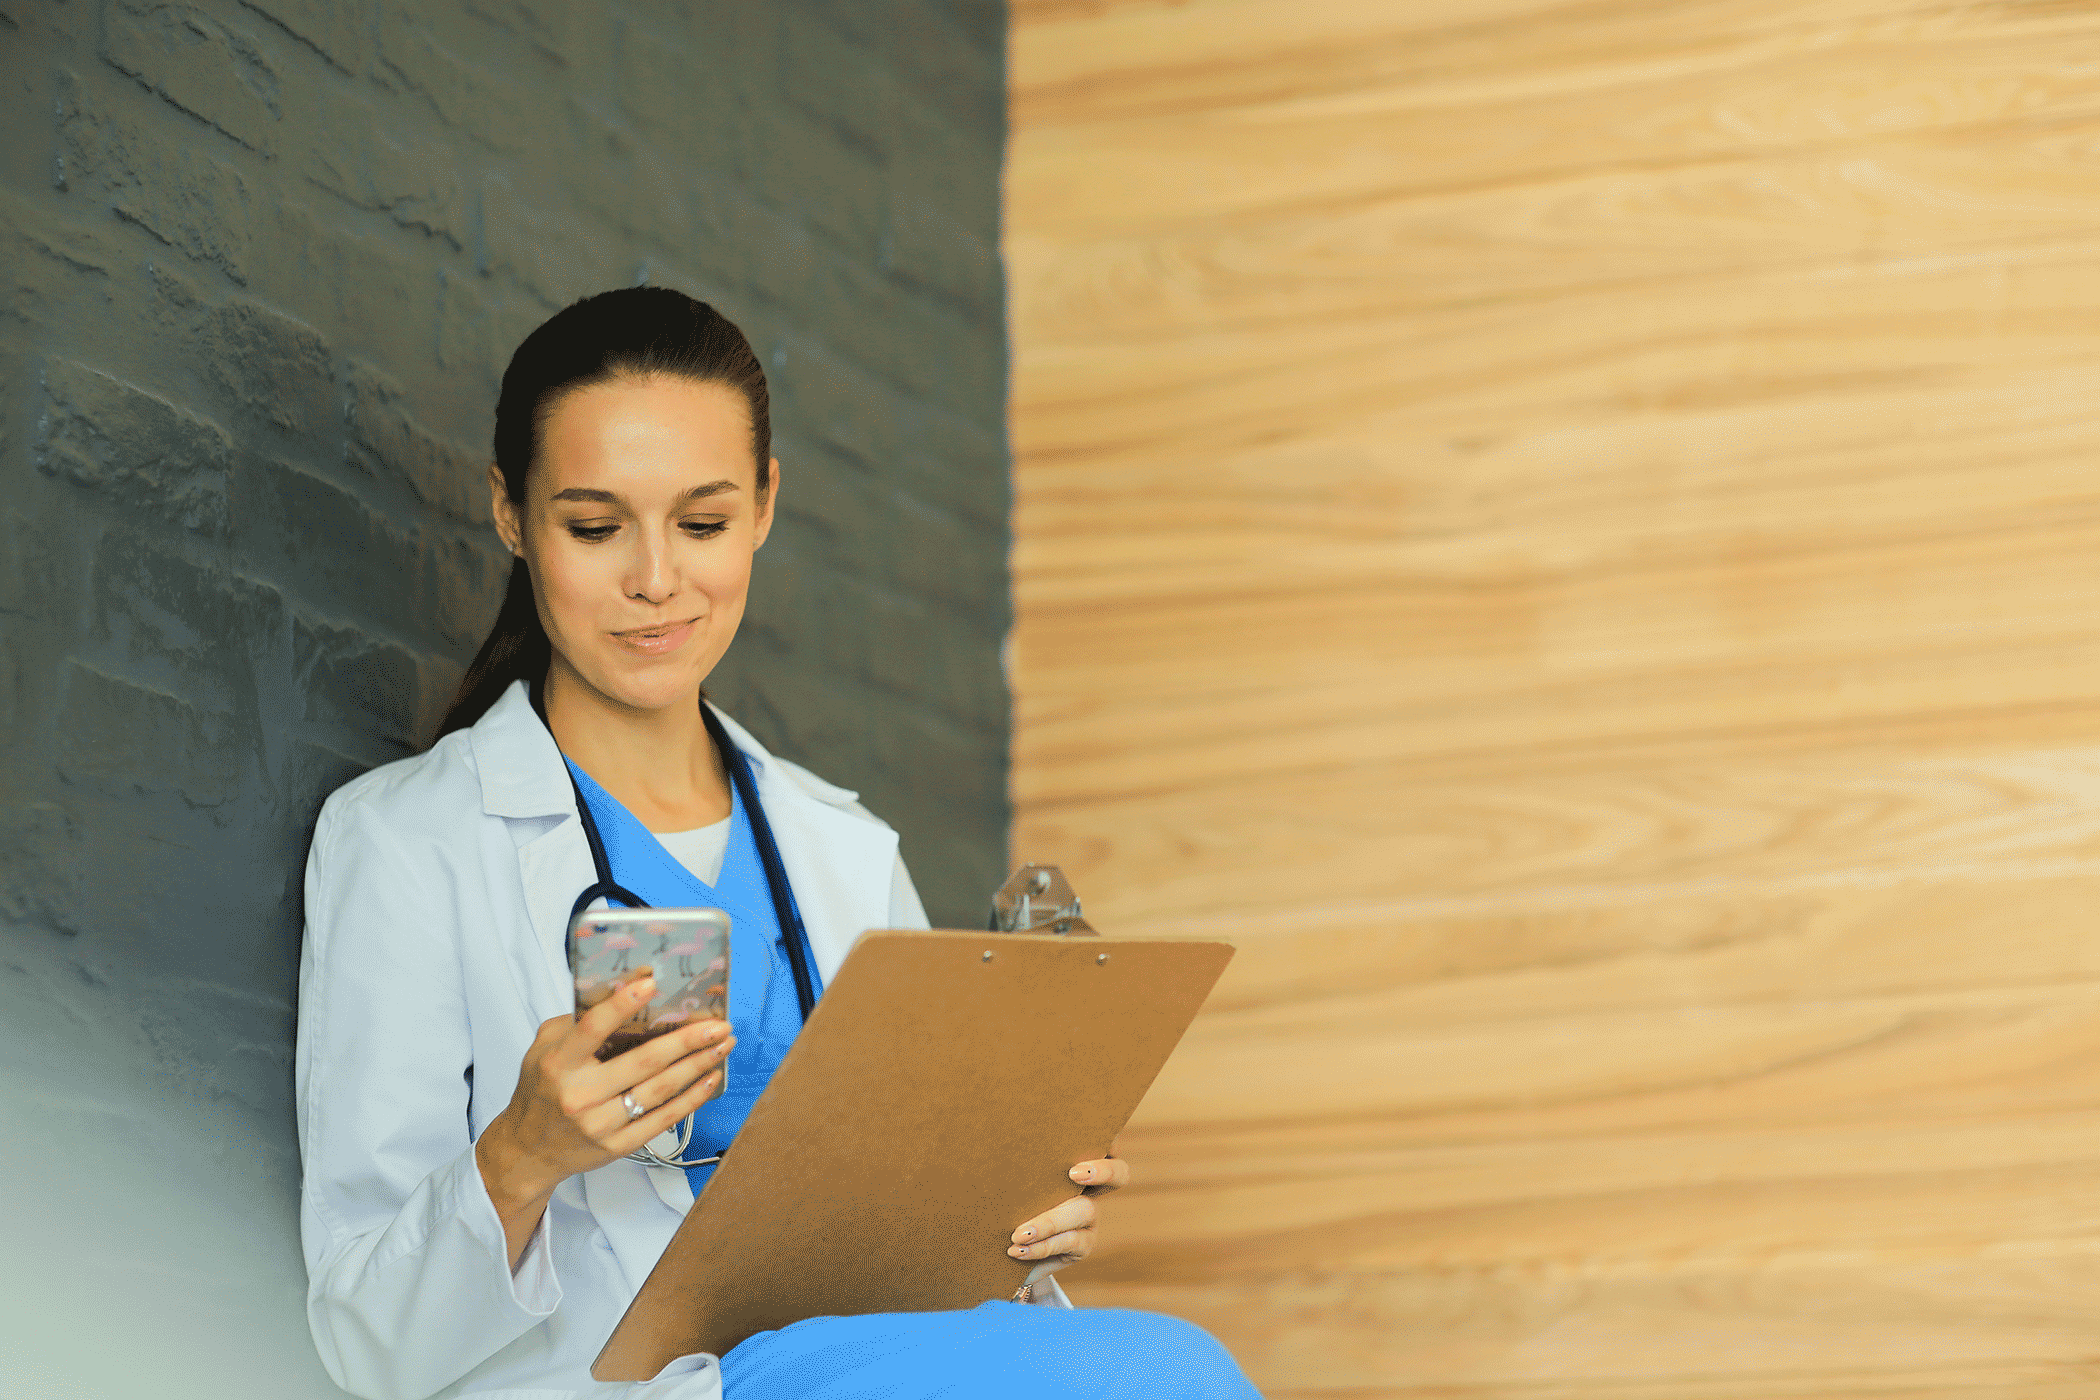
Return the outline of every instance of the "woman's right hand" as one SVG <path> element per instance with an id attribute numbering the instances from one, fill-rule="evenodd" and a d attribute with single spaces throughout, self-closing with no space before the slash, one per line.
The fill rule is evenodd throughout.
<path id="1" fill-rule="evenodd" d="M 722 1085 L 721 1063 L 736 1042 L 726 1021 L 702 1021 L 659 1035 L 603 1062 L 595 1054 L 610 1034 L 650 1001 L 656 983 L 647 977 L 631 982 L 579 1016 L 558 1016 L 543 1023 L 523 1058 L 513 1098 L 476 1142 L 476 1161 L 504 1226 L 514 1269 L 555 1187 L 568 1177 L 615 1161 L 671 1128 L 718 1094 Z M 633 1118 L 621 1097 L 626 1094 L 649 1111 Z"/>

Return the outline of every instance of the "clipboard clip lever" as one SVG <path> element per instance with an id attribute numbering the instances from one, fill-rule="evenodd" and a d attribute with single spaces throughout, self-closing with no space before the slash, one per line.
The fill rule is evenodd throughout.
<path id="1" fill-rule="evenodd" d="M 989 926 L 991 931 L 1013 933 L 1045 933 L 1076 936 L 1098 936 L 1098 931 L 1082 917 L 1080 900 L 1059 867 L 1052 865 L 1022 864 L 995 893 Z"/>

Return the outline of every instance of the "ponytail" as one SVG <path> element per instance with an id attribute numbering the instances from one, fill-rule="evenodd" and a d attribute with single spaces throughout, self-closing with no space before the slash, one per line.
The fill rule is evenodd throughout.
<path id="1" fill-rule="evenodd" d="M 494 454 L 509 500 L 522 507 L 541 428 L 557 402 L 569 392 L 616 379 L 668 374 L 736 390 L 749 408 L 758 500 L 770 492 L 770 406 L 766 374 L 741 330 L 712 307 L 668 288 L 633 287 L 587 297 L 556 313 L 523 340 L 504 374 L 495 413 Z M 515 680 L 543 684 L 552 658 L 552 646 L 539 618 L 529 570 L 521 556 L 514 561 L 506 593 L 493 628 L 469 667 L 435 738 L 476 723 Z"/>
<path id="2" fill-rule="evenodd" d="M 515 680 L 522 678 L 533 684 L 544 680 L 551 658 L 551 645 L 539 617 L 529 572 L 523 559 L 515 557 L 505 595 L 492 629 L 469 666 L 435 739 L 476 723 Z"/>

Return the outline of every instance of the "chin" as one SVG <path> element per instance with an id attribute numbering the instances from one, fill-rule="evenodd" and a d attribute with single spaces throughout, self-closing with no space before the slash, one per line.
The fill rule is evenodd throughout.
<path id="1" fill-rule="evenodd" d="M 621 675 L 618 667 L 598 681 L 600 691 L 618 704 L 637 710 L 650 711 L 697 703 L 697 696 L 704 676 L 689 668 L 679 667 L 675 674 L 667 674 L 651 668 L 650 673 Z"/>

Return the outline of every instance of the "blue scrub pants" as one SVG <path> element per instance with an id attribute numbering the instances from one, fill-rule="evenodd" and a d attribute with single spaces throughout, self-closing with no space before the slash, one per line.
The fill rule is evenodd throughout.
<path id="1" fill-rule="evenodd" d="M 1058 1309 L 993 1301 L 965 1311 L 813 1318 L 749 1338 L 721 1358 L 724 1400 L 1109 1400 L 1261 1400 L 1240 1369 L 1220 1344 L 1192 1323 L 1158 1314 L 1122 1309 Z"/>

